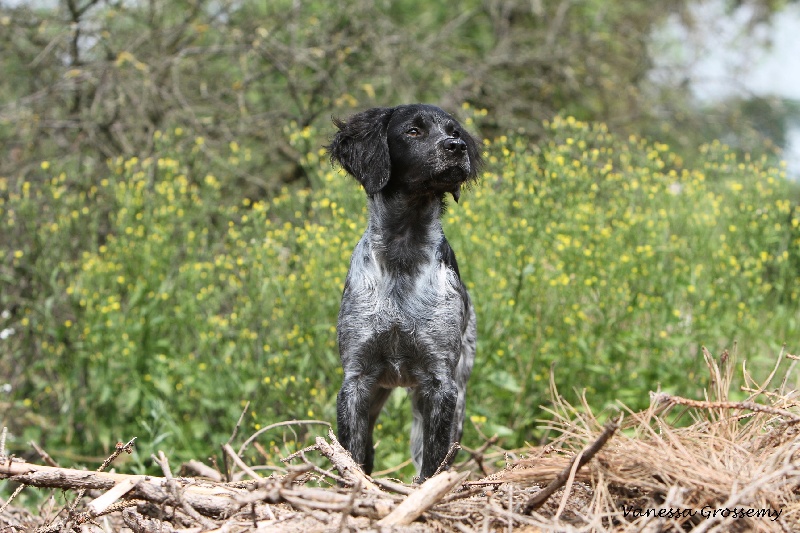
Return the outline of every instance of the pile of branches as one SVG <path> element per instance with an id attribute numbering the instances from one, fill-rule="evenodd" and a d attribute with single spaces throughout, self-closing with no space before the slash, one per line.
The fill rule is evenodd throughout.
<path id="1" fill-rule="evenodd" d="M 493 439 L 477 450 L 468 450 L 469 459 L 450 471 L 445 469 L 418 486 L 365 475 L 329 431 L 327 437 L 316 437 L 316 443 L 283 459 L 290 464 L 285 474 L 263 477 L 228 444 L 222 447 L 241 479 L 224 481 L 217 470 L 195 462 L 183 466 L 197 474 L 193 477 L 175 477 L 163 452 L 154 458 L 164 476 L 137 476 L 104 472 L 119 454 L 131 451 L 134 442 L 122 443 L 96 472 L 30 464 L 7 456 L 0 440 L 0 477 L 13 481 L 19 491 L 29 486 L 76 491 L 65 507 L 37 514 L 8 505 L 13 497 L 0 506 L 0 531 L 132 531 L 136 533 L 269 530 L 296 531 L 390 530 L 395 531 L 478 531 L 523 529 L 529 531 L 800 531 L 800 413 L 795 391 L 788 384 L 797 357 L 783 353 L 765 383 L 755 383 L 743 364 L 743 401 L 729 399 L 734 366 L 726 351 L 718 360 L 704 350 L 712 381 L 704 400 L 692 400 L 653 392 L 649 409 L 636 413 L 622 407 L 602 424 L 585 400 L 577 408 L 565 402 L 554 389 L 551 428 L 557 436 L 548 446 L 506 453 L 506 466 L 493 473 L 487 471 Z M 791 359 L 789 370 L 777 386 L 771 386 L 781 361 Z M 53 462 L 41 451 L 45 462 Z"/>

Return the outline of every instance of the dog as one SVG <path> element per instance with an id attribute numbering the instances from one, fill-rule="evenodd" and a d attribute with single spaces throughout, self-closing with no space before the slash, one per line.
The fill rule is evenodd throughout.
<path id="1" fill-rule="evenodd" d="M 372 473 L 374 458 L 372 434 L 378 415 L 394 387 L 408 387 L 412 407 L 411 454 L 421 482 L 435 474 L 444 461 L 452 444 L 460 441 L 464 422 L 466 385 L 473 366 L 476 343 L 476 316 L 468 293 L 461 279 L 456 257 L 443 232 L 441 217 L 446 207 L 447 192 L 458 202 L 463 185 L 476 181 L 482 162 L 479 142 L 450 115 L 434 105 L 416 104 L 365 110 L 344 121 L 333 119 L 338 131 L 327 148 L 332 162 L 339 165 L 362 185 L 367 195 L 368 225 L 352 255 L 342 297 L 337 330 L 344 381 L 337 397 L 338 439 L 367 474 Z"/>

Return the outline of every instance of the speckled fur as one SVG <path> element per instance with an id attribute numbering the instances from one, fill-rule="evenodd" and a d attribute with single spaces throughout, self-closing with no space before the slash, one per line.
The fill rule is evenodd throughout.
<path id="1" fill-rule="evenodd" d="M 476 317 L 468 294 L 461 280 L 455 256 L 445 237 L 440 220 L 448 192 L 458 201 L 463 183 L 475 179 L 481 162 L 478 144 L 452 117 L 437 107 L 419 104 L 392 108 L 376 108 L 355 115 L 345 122 L 336 121 L 339 130 L 329 147 L 332 161 L 337 162 L 363 185 L 367 194 L 369 224 L 353 253 L 343 294 L 337 330 L 344 378 L 337 400 L 339 440 L 368 474 L 374 465 L 372 434 L 375 422 L 393 387 L 407 387 L 411 393 L 413 418 L 411 437 L 412 457 L 422 480 L 432 475 L 444 459 L 451 444 L 461 439 L 465 408 L 466 385 L 474 362 L 476 338 Z"/>

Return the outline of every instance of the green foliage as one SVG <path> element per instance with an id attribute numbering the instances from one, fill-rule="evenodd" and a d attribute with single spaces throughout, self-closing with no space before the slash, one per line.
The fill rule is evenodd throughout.
<path id="1" fill-rule="evenodd" d="M 282 184 L 309 177 L 297 164 L 304 154 L 295 150 L 281 126 L 293 121 L 301 127 L 326 128 L 331 115 L 344 115 L 370 106 L 425 101 L 453 110 L 464 101 L 490 111 L 480 124 L 483 136 L 495 136 L 509 131 L 526 132 L 530 139 L 542 138 L 542 121 L 560 113 L 605 123 L 617 134 L 651 132 L 662 139 L 669 135 L 674 149 L 690 156 L 702 141 L 721 135 L 746 151 L 762 150 L 764 136 L 779 144 L 786 129 L 782 118 L 786 107 L 765 99 L 753 111 L 726 103 L 718 109 L 700 110 L 692 97 L 686 70 L 670 69 L 674 77 L 666 78 L 653 68 L 666 53 L 651 38 L 667 22 L 681 19 L 689 35 L 707 31 L 705 23 L 691 20 L 699 2 L 687 0 L 568 1 L 465 0 L 457 6 L 431 1 L 317 0 L 158 0 L 121 2 L 117 0 L 64 0 L 0 4 L 0 144 L 8 151 L 0 159 L 0 175 L 11 178 L 31 171 L 42 158 L 70 162 L 73 170 L 100 180 L 108 157 L 154 157 L 153 132 L 184 128 L 204 137 L 209 164 L 234 189 L 247 188 L 247 195 L 270 194 Z M 730 6 L 739 18 L 765 24 L 783 5 L 769 0 L 750 0 Z M 232 141 L 253 152 L 250 160 L 227 164 L 227 147 Z"/>
<path id="2" fill-rule="evenodd" d="M 0 324 L 15 331 L 2 342 L 10 355 L 0 359 L 0 369 L 8 370 L 13 388 L 4 423 L 27 439 L 41 440 L 51 452 L 66 447 L 82 453 L 106 453 L 117 442 L 137 435 L 141 458 L 158 446 L 175 460 L 208 456 L 227 440 L 245 401 L 252 401 L 241 432 L 295 417 L 335 421 L 335 397 L 341 377 L 335 340 L 335 322 L 349 256 L 366 224 L 364 194 L 354 181 L 330 167 L 312 128 L 287 132 L 314 187 L 282 190 L 267 201 L 223 196 L 220 176 L 206 175 L 198 161 L 205 139 L 195 138 L 190 149 L 182 131 L 154 135 L 155 157 L 113 160 L 103 181 L 86 186 L 78 175 L 52 173 L 48 164 L 10 190 L 8 179 L 0 180 L 0 215 L 5 229 L 17 235 L 0 272 L 0 309 L 14 309 Z M 482 181 L 446 212 L 444 222 L 477 309 L 479 324 L 478 354 L 469 394 L 466 445 L 474 443 L 477 431 L 500 434 L 512 446 L 540 436 L 535 429 L 548 399 L 550 369 L 561 392 L 569 396 L 584 388 L 594 406 L 620 400 L 641 408 L 656 387 L 696 397 L 701 394 L 699 342 L 717 350 L 738 340 L 745 354 L 797 339 L 800 272 L 800 215 L 791 209 L 789 184 L 780 169 L 738 157 L 718 142 L 703 148 L 706 164 L 687 170 L 666 145 L 616 137 L 603 126 L 558 118 L 546 125 L 549 142 L 534 150 L 520 137 L 502 137 L 486 143 L 487 165 Z M 393 397 L 378 429 L 378 469 L 407 459 L 408 406 L 402 395 Z M 268 433 L 263 442 L 273 461 L 304 440 L 304 432 L 282 439 Z M 249 156 L 233 142 L 227 155 L 232 166 Z M 23 290 L 15 286 L 18 279 L 31 280 Z"/>

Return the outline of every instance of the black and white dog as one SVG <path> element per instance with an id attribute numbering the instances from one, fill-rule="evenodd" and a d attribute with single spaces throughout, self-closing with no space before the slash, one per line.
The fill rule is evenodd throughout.
<path id="1" fill-rule="evenodd" d="M 466 289 L 461 280 L 455 255 L 445 237 L 440 219 L 445 207 L 445 194 L 450 192 L 457 203 L 463 183 L 475 180 L 482 160 L 478 142 L 451 116 L 436 106 L 417 104 L 386 108 L 375 108 L 354 115 L 346 121 L 333 120 L 339 130 L 328 147 L 331 158 L 362 184 L 367 195 L 369 218 L 368 227 L 354 250 L 344 288 L 337 329 L 344 378 L 336 403 L 339 440 L 368 474 L 372 472 L 374 456 L 372 434 L 375 422 L 393 387 L 408 387 L 412 404 L 411 454 L 421 481 L 433 475 L 444 460 L 452 443 L 460 441 L 464 419 L 466 386 L 473 364 L 476 341 L 476 317 Z"/>

